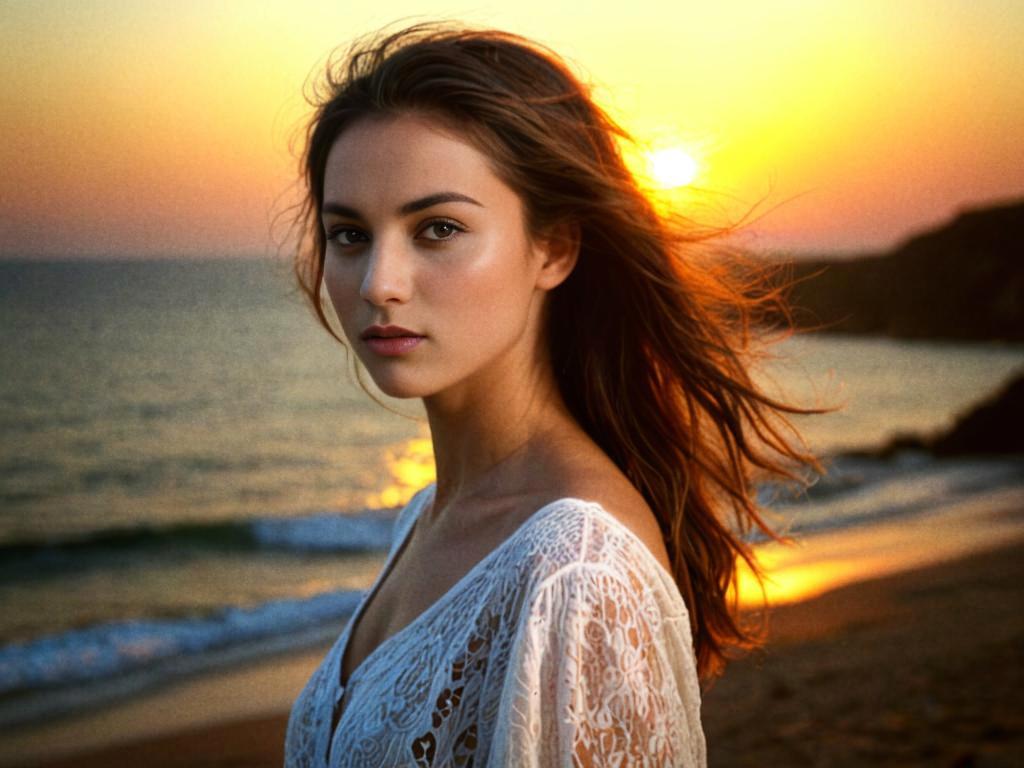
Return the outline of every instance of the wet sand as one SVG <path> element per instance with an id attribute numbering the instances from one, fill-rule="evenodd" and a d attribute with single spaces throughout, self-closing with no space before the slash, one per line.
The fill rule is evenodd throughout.
<path id="1" fill-rule="evenodd" d="M 1024 540 L 1018 536 L 1011 542 L 924 567 L 849 584 L 800 602 L 778 606 L 771 612 L 769 644 L 764 648 L 732 663 L 704 698 L 703 711 L 710 766 L 1024 766 L 1024 566 Z M 145 738 L 35 765 L 115 768 L 119 766 L 280 766 L 287 710 L 281 710 Z M 276 662 L 277 688 L 285 700 L 301 687 L 322 650 Z M 1019 518 L 1020 510 L 1007 510 L 1008 515 Z M 245 686 L 244 676 L 232 684 Z"/>

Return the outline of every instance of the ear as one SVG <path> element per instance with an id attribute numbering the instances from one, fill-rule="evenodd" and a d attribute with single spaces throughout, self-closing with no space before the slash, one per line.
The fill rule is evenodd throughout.
<path id="1" fill-rule="evenodd" d="M 578 260 L 581 238 L 580 229 L 577 223 L 566 221 L 553 226 L 544 237 L 536 240 L 535 247 L 540 259 L 540 265 L 536 283 L 537 287 L 546 290 L 552 290 L 564 281 L 572 272 Z"/>

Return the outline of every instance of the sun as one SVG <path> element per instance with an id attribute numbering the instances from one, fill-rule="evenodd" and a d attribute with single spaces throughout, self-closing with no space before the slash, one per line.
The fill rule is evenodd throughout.
<path id="1" fill-rule="evenodd" d="M 650 175 L 658 187 L 662 189 L 671 189 L 691 184 L 697 177 L 699 170 L 699 165 L 692 155 L 680 147 L 671 147 L 647 153 L 647 162 Z"/>

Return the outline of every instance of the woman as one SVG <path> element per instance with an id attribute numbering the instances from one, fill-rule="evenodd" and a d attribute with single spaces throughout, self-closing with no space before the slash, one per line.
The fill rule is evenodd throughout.
<path id="1" fill-rule="evenodd" d="M 422 24 L 353 46 L 340 66 L 331 66 L 309 130 L 303 162 L 308 194 L 300 219 L 306 234 L 296 263 L 299 282 L 323 325 L 334 335 L 318 297 L 325 286 L 350 347 L 384 393 L 423 400 L 431 430 L 438 480 L 420 491 L 400 513 L 388 561 L 346 628 L 293 705 L 286 745 L 287 766 L 411 765 L 653 765 L 704 766 L 707 753 L 700 721 L 700 683 L 720 672 L 728 646 L 752 647 L 757 636 L 735 618 L 726 599 L 740 555 L 758 572 L 740 535 L 753 522 L 775 538 L 752 498 L 753 467 L 796 480 L 782 459 L 821 466 L 785 443 L 769 416 L 803 411 L 765 397 L 749 380 L 747 326 L 777 293 L 757 297 L 719 260 L 698 260 L 698 237 L 659 215 L 628 172 L 615 142 L 625 134 L 593 103 L 587 90 L 553 54 L 517 36 L 450 25 Z M 722 520 L 728 507 L 739 525 L 734 532 Z M 758 452 L 757 436 L 774 457 Z"/>

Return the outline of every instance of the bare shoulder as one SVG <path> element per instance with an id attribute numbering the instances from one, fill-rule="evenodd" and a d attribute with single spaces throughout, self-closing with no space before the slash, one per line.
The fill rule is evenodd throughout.
<path id="1" fill-rule="evenodd" d="M 635 534 L 667 572 L 672 572 L 668 554 L 662 534 L 655 515 L 644 498 L 632 485 L 627 483 L 628 489 L 616 489 L 602 493 L 594 499 Z"/>
<path id="2" fill-rule="evenodd" d="M 551 451 L 543 467 L 534 477 L 539 478 L 544 494 L 551 498 L 569 496 L 599 503 L 603 508 L 633 533 L 668 573 L 672 572 L 666 547 L 657 518 L 644 497 L 615 463 L 582 429 L 569 431 L 566 437 L 556 443 L 556 449 Z"/>
<path id="3" fill-rule="evenodd" d="M 579 490 L 572 495 L 599 503 L 607 511 L 635 534 L 667 572 L 672 572 L 666 547 L 657 519 L 642 494 L 619 472 L 599 472 L 589 471 L 575 477 L 573 485 Z"/>

